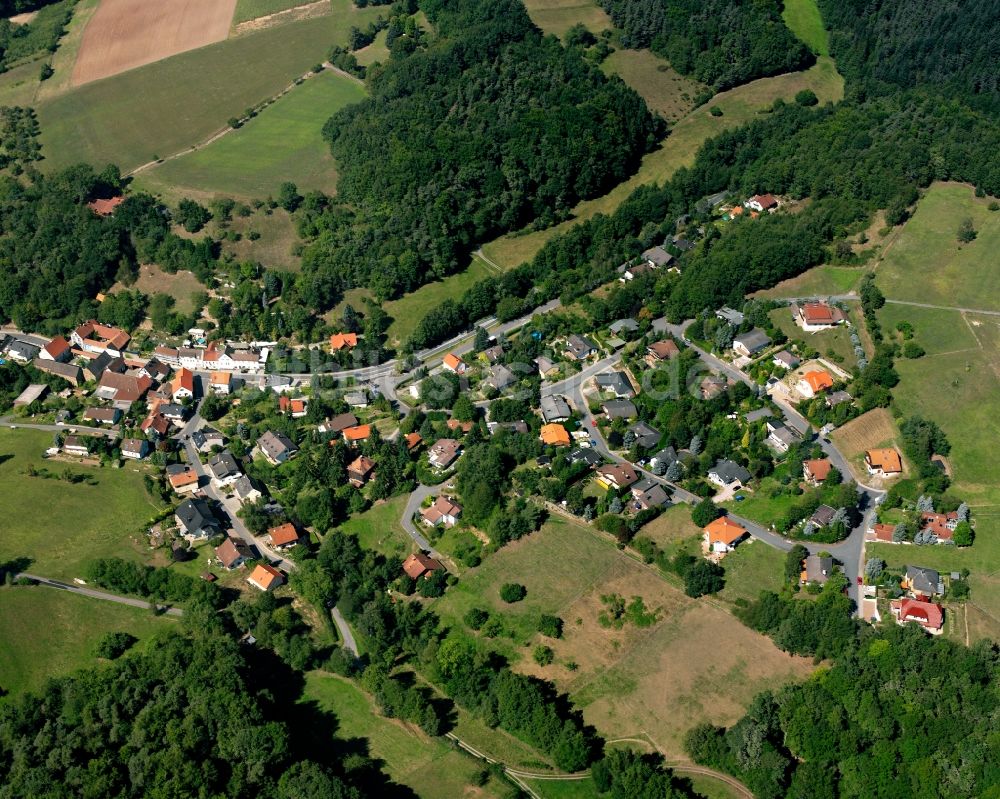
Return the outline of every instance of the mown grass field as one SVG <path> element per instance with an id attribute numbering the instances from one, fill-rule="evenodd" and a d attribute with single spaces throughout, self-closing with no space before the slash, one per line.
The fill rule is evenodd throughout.
<path id="1" fill-rule="evenodd" d="M 811 88 L 823 102 L 840 100 L 843 95 L 843 80 L 830 58 L 820 58 L 815 66 L 806 71 L 758 80 L 715 96 L 710 103 L 695 110 L 676 124 L 662 145 L 644 158 L 637 173 L 601 197 L 579 203 L 573 210 L 573 217 L 565 222 L 542 231 L 507 236 L 483 246 L 483 251 L 491 259 L 507 269 L 531 259 L 547 241 L 570 228 L 577 222 L 600 213 L 612 213 L 638 186 L 668 180 L 680 166 L 690 165 L 703 142 L 712 136 L 745 123 L 771 106 L 776 98 L 791 99 L 799 90 Z M 723 112 L 722 117 L 713 117 L 708 109 L 712 106 L 718 106 Z"/>
<path id="2" fill-rule="evenodd" d="M 991 198 L 975 198 L 972 186 L 956 183 L 934 183 L 926 192 L 894 242 L 880 258 L 876 272 L 876 282 L 887 298 L 944 306 L 1000 311 L 1000 270 L 994 269 L 996 254 L 1000 248 L 1000 211 L 994 212 L 988 209 Z M 957 232 L 964 219 L 971 219 L 978 234 L 973 242 L 966 244 L 959 242 Z"/>
<path id="3" fill-rule="evenodd" d="M 295 254 L 295 247 L 301 243 L 290 215 L 282 208 L 275 208 L 269 215 L 262 210 L 246 218 L 234 217 L 230 225 L 231 229 L 243 234 L 239 242 L 226 241 L 221 244 L 223 252 L 232 254 L 239 261 L 257 261 L 270 267 L 291 271 L 298 271 L 301 267 L 301 257 Z M 248 235 L 252 230 L 261 235 L 256 241 L 251 240 Z"/>
<path id="4" fill-rule="evenodd" d="M 480 789 L 474 786 L 474 778 L 482 767 L 480 762 L 452 748 L 441 738 L 431 738 L 414 725 L 380 716 L 373 703 L 362 691 L 349 681 L 333 675 L 320 672 L 310 672 L 307 676 L 303 701 L 315 702 L 321 709 L 335 715 L 337 722 L 337 737 L 346 740 L 364 738 L 368 743 L 368 754 L 381 762 L 381 767 L 395 782 L 410 787 L 420 799 L 452 799 L 463 796 L 488 798 L 503 796 L 505 786 L 493 779 Z"/>
<path id="5" fill-rule="evenodd" d="M 143 532 L 147 523 L 158 512 L 143 486 L 142 475 L 133 464 L 121 469 L 101 468 L 45 460 L 42 455 L 54 438 L 50 432 L 3 427 L 0 431 L 0 483 L 3 487 L 3 512 L 0 516 L 0 562 L 24 557 L 31 558 L 30 571 L 43 576 L 66 580 L 81 576 L 85 564 L 91 559 L 112 556 L 140 559 L 148 550 Z M 26 471 L 31 466 L 60 474 L 65 470 L 95 476 L 97 484 L 72 484 L 64 480 L 27 476 Z"/>
<path id="6" fill-rule="evenodd" d="M 306 4 L 311 0 L 238 0 L 232 21 L 234 25 Z"/>
<path id="7" fill-rule="evenodd" d="M 192 297 L 193 293 L 206 291 L 206 287 L 190 271 L 182 271 L 172 274 L 163 271 L 160 267 L 153 265 L 145 265 L 140 268 L 138 279 L 129 287 L 117 282 L 112 288 L 110 292 L 117 292 L 123 290 L 138 290 L 150 296 L 157 293 L 164 293 L 174 297 L 176 303 L 175 308 L 179 313 L 190 313 L 193 308 Z"/>
<path id="8" fill-rule="evenodd" d="M 385 63 L 389 57 L 389 51 L 386 43 L 387 39 L 387 30 L 382 30 L 376 36 L 373 43 L 353 53 L 361 66 L 368 66 L 376 62 Z"/>
<path id="9" fill-rule="evenodd" d="M 412 541 L 401 527 L 400 520 L 408 498 L 407 495 L 401 495 L 373 507 L 362 513 L 354 515 L 340 527 L 341 533 L 352 534 L 357 536 L 362 547 L 380 552 L 386 555 L 404 558 L 416 549 Z"/>
<path id="10" fill-rule="evenodd" d="M 725 588 L 719 593 L 718 598 L 728 602 L 735 602 L 739 599 L 755 600 L 763 590 L 777 591 L 783 586 L 783 574 L 785 553 L 759 540 L 754 540 L 742 544 L 734 551 L 726 555 L 721 564 L 725 569 Z"/>
<path id="11" fill-rule="evenodd" d="M 853 267 L 843 267 L 828 265 L 822 265 L 813 268 L 793 278 L 783 281 L 772 288 L 755 293 L 753 296 L 778 299 L 783 298 L 834 295 L 846 294 L 854 290 L 865 272 L 861 269 Z"/>
<path id="12" fill-rule="evenodd" d="M 407 338 L 426 314 L 446 299 L 458 300 L 466 290 L 495 271 L 477 256 L 473 256 L 469 268 L 441 280 L 426 284 L 415 291 L 400 298 L 383 303 L 382 307 L 394 319 L 387 332 L 389 342 L 399 343 Z"/>
<path id="13" fill-rule="evenodd" d="M 620 49 L 608 56 L 600 66 L 606 74 L 617 74 L 629 86 L 642 96 L 649 108 L 672 123 L 692 110 L 695 96 L 706 87 L 698 82 L 683 76 L 671 67 L 669 63 L 648 50 L 632 50 Z"/>
<path id="14" fill-rule="evenodd" d="M 277 194 L 282 183 L 288 181 L 295 183 L 301 191 L 320 190 L 332 195 L 336 191 L 337 170 L 322 133 L 324 123 L 337 110 L 362 99 L 365 95 L 363 84 L 349 77 L 327 70 L 307 80 L 241 127 L 204 148 L 158 165 L 137 175 L 137 184 L 155 190 L 167 185 L 180 193 L 189 188 L 201 193 L 226 195 L 243 199 L 262 198 Z"/>
<path id="15" fill-rule="evenodd" d="M 613 29 L 613 24 L 607 15 L 594 0 L 525 0 L 524 4 L 533 22 L 546 33 L 562 37 L 570 27 L 576 24 L 582 24 L 593 33 L 597 34 L 606 29 Z"/>
<path id="16" fill-rule="evenodd" d="M 807 673 L 808 662 L 784 655 L 767 639 L 745 628 L 715 600 L 691 600 L 661 577 L 654 568 L 644 566 L 587 527 L 553 518 L 540 531 L 493 554 L 432 605 L 447 624 L 463 625 L 462 618 L 471 607 L 481 607 L 501 616 L 505 630 L 499 637 L 483 642 L 515 660 L 517 670 L 551 679 L 583 709 L 585 718 L 608 738 L 646 736 L 669 756 L 683 756 L 681 739 L 690 726 L 706 719 L 723 725 L 736 719 L 758 690 Z M 628 601 L 640 595 L 648 611 L 657 610 L 657 622 L 646 628 L 627 623 L 621 630 L 603 626 L 598 618 L 606 608 L 601 596 L 618 593 Z M 535 631 L 542 612 L 563 618 L 563 638 L 546 639 Z M 499 597 L 499 587 L 507 581 L 525 584 L 528 594 L 522 602 L 507 606 Z M 742 593 L 751 593 L 752 570 L 768 562 L 767 555 L 754 553 L 755 561 L 734 583 Z M 554 664 L 541 668 L 530 659 L 530 649 L 541 642 L 553 648 Z M 761 587 L 771 587 L 771 576 L 761 580 Z M 725 651 L 719 652 L 718 641 L 726 641 Z M 682 539 L 689 531 L 677 528 Z"/>
<path id="17" fill-rule="evenodd" d="M 815 53 L 820 56 L 829 56 L 829 37 L 815 0 L 784 0 L 782 15 L 784 21 L 788 28 Z"/>
<path id="18" fill-rule="evenodd" d="M 164 157 L 206 140 L 247 108 L 278 93 L 322 58 L 333 44 L 345 44 L 351 26 L 363 27 L 381 11 L 374 7 L 356 10 L 349 0 L 333 0 L 333 15 L 293 22 L 229 40 L 180 55 L 69 91 L 39 104 L 44 160 L 43 168 L 52 169 L 83 161 L 99 166 L 115 162 L 126 172 L 157 157 Z"/>
<path id="19" fill-rule="evenodd" d="M 167 616 L 155 616 L 147 610 L 95 599 L 41 586 L 31 587 L 11 586 L 0 589 L 0 639 L 6 643 L 0 648 L 0 687 L 12 695 L 40 688 L 48 678 L 67 675 L 78 669 L 95 665 L 94 647 L 106 633 L 118 631 L 128 632 L 140 640 L 138 647 L 159 632 L 177 628 L 177 619 Z"/>

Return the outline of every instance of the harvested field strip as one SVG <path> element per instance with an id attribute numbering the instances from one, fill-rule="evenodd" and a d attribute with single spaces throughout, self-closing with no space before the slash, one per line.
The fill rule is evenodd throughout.
<path id="1" fill-rule="evenodd" d="M 227 37 L 237 0 L 117 0 L 103 0 L 84 31 L 82 43 L 73 71 L 72 85 L 80 85 L 163 59 L 174 55 L 221 41 Z"/>

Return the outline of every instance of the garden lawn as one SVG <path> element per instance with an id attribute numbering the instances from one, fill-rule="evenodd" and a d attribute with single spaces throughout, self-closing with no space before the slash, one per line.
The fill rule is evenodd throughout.
<path id="1" fill-rule="evenodd" d="M 884 254 L 877 267 L 876 282 L 887 298 L 943 306 L 1000 311 L 1000 271 L 995 268 L 995 256 L 1000 246 L 1000 213 L 987 209 L 992 198 L 976 198 L 972 187 L 966 184 L 934 183 L 926 192 L 893 244 Z M 960 243 L 956 235 L 964 219 L 971 219 L 978 233 L 975 240 L 967 244 Z"/>
<path id="2" fill-rule="evenodd" d="M 725 569 L 725 587 L 718 597 L 728 602 L 735 602 L 740 599 L 751 600 L 757 599 L 761 591 L 779 591 L 784 583 L 784 573 L 785 553 L 759 540 L 754 540 L 742 544 L 733 551 L 726 555 L 721 564 Z"/>
<path id="3" fill-rule="evenodd" d="M 483 251 L 487 256 L 505 268 L 513 268 L 530 259 L 553 237 L 568 230 L 579 220 L 587 219 L 598 213 L 611 214 L 639 186 L 669 180 L 679 167 L 691 165 L 699 148 L 708 138 L 743 124 L 769 108 L 777 98 L 791 100 L 798 91 L 808 88 L 815 92 L 821 103 L 839 101 L 843 96 L 843 81 L 831 59 L 822 57 L 810 70 L 758 80 L 717 95 L 707 104 L 693 111 L 676 124 L 659 148 L 645 156 L 636 174 L 601 197 L 579 203 L 573 210 L 572 219 L 539 232 L 512 234 L 483 246 Z M 709 107 L 717 107 L 723 111 L 721 118 L 710 115 Z"/>
<path id="4" fill-rule="evenodd" d="M 347 740 L 365 738 L 368 744 L 368 754 L 381 761 L 383 769 L 395 782 L 408 786 L 422 799 L 452 799 L 463 796 L 496 797 L 504 795 L 505 786 L 492 778 L 483 788 L 474 788 L 474 779 L 482 767 L 482 763 L 449 746 L 443 738 L 431 738 L 413 725 L 379 715 L 372 700 L 349 680 L 321 672 L 311 672 L 307 675 L 303 701 L 315 702 L 319 708 L 336 716 L 338 738 Z"/>
<path id="5" fill-rule="evenodd" d="M 373 42 L 369 45 L 353 53 L 359 64 L 366 67 L 376 62 L 385 63 L 389 57 L 389 50 L 387 44 L 387 31 L 386 28 L 377 34 Z"/>
<path id="6" fill-rule="evenodd" d="M 864 273 L 860 268 L 820 265 L 809 270 L 793 278 L 783 281 L 772 288 L 757 292 L 753 295 L 773 299 L 837 295 L 846 294 L 853 291 Z"/>
<path id="7" fill-rule="evenodd" d="M 772 490 L 777 491 L 786 488 L 772 478 L 764 478 L 754 491 L 742 490 L 736 493 L 747 498 L 739 503 L 733 500 L 722 503 L 722 506 L 745 518 L 758 523 L 765 528 L 769 528 L 784 517 L 790 509 L 801 497 L 786 493 L 780 493 L 775 496 L 769 496 Z"/>
<path id="8" fill-rule="evenodd" d="M 124 173 L 157 157 L 163 157 L 200 143 L 225 127 L 229 119 L 286 88 L 293 80 L 305 73 L 336 44 L 346 44 L 351 26 L 364 27 L 382 11 L 376 7 L 356 9 L 349 0 L 332 0 L 333 15 L 291 22 L 195 50 L 80 87 L 39 103 L 38 110 L 42 131 L 43 169 L 55 169 L 83 161 L 99 166 L 116 162 Z"/>
<path id="9" fill-rule="evenodd" d="M 41 586 L 11 586 L 0 589 L 0 639 L 5 643 L 0 648 L 0 687 L 14 696 L 22 691 L 39 689 L 48 678 L 67 675 L 76 670 L 95 664 L 94 647 L 106 633 L 120 631 L 128 632 L 140 640 L 139 646 L 157 633 L 178 628 L 175 617 L 153 615 L 151 611 L 87 597 Z"/>
<path id="10" fill-rule="evenodd" d="M 148 547 L 144 532 L 151 518 L 158 514 L 159 506 L 153 504 L 144 487 L 141 474 L 131 462 L 123 469 L 103 468 L 48 461 L 41 456 L 53 439 L 53 433 L 24 429 L 12 430 L 0 428 L 0 483 L 3 487 L 3 512 L 0 516 L 0 562 L 26 557 L 31 559 L 30 570 L 38 575 L 66 580 L 81 576 L 87 562 L 96 558 L 115 556 L 148 561 Z M 60 474 L 65 470 L 95 476 L 98 485 L 72 484 L 64 480 L 28 476 L 24 473 L 30 465 Z"/>
<path id="11" fill-rule="evenodd" d="M 780 329 L 791 342 L 798 341 L 819 352 L 821 357 L 829 358 L 849 372 L 857 363 L 850 337 L 851 329 L 844 324 L 839 326 L 815 332 L 805 332 L 796 324 L 788 306 L 770 311 L 769 317 L 776 327 Z"/>
<path id="12" fill-rule="evenodd" d="M 417 549 L 413 542 L 401 527 L 400 521 L 408 496 L 402 495 L 372 507 L 362 513 L 354 515 L 340 527 L 340 532 L 356 535 L 363 548 L 379 551 L 385 555 L 403 558 Z"/>
<path id="13" fill-rule="evenodd" d="M 141 174 L 141 184 L 165 184 L 180 188 L 189 187 L 200 192 L 214 193 L 247 199 L 277 195 L 282 182 L 294 182 L 301 192 L 321 190 L 328 194 L 336 193 L 337 170 L 322 134 L 323 125 L 332 114 L 344 106 L 360 101 L 365 95 L 363 85 L 353 78 L 327 70 L 308 79 L 241 127 L 206 147 L 157 166 Z"/>

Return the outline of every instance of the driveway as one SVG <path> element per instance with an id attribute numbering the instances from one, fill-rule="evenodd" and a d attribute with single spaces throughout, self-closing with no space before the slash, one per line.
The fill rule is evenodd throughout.
<path id="1" fill-rule="evenodd" d="M 420 484 L 409 496 L 401 518 L 401 524 L 404 529 L 422 551 L 429 553 L 431 557 L 440 560 L 442 556 L 433 549 L 432 545 L 424 536 L 413 521 L 413 517 L 420 509 L 423 502 L 427 497 L 435 495 L 440 490 L 440 486 L 428 486 Z"/>

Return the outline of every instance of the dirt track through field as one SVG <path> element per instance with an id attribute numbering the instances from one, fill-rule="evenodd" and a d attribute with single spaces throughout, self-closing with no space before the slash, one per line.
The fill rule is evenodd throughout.
<path id="1" fill-rule="evenodd" d="M 82 43 L 73 71 L 72 84 L 79 85 L 106 77 L 186 51 L 224 40 L 228 35 L 237 0 L 103 0 L 84 31 Z"/>

